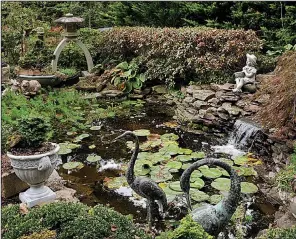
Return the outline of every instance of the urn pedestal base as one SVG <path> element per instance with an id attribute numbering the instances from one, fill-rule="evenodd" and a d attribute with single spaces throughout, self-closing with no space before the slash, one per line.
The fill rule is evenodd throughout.
<path id="1" fill-rule="evenodd" d="M 27 204 L 27 207 L 31 207 L 45 203 L 51 202 L 55 200 L 56 198 L 56 194 L 48 187 L 43 184 L 41 185 L 31 185 L 31 187 L 27 190 L 26 191 L 19 194 L 19 198 L 22 202 Z"/>

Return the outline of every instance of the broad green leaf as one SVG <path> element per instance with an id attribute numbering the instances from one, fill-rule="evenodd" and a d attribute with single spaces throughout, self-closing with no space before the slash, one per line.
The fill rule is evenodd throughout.
<path id="1" fill-rule="evenodd" d="M 77 162 L 71 161 L 73 162 L 69 162 L 64 164 L 63 165 L 62 167 L 67 170 L 80 169 L 84 167 L 83 163 L 79 162 Z"/>
<path id="2" fill-rule="evenodd" d="M 124 92 L 130 93 L 131 92 L 133 88 L 132 89 L 132 84 L 131 83 L 127 81 L 127 82 L 124 83 L 124 90 L 123 88 Z"/>
<path id="3" fill-rule="evenodd" d="M 75 138 L 73 141 L 74 142 L 79 142 L 85 138 L 89 137 L 91 135 L 87 134 L 82 134 L 76 137 Z"/>
<path id="4" fill-rule="evenodd" d="M 231 166 L 233 166 L 234 163 L 233 162 L 231 159 L 221 158 L 219 160 L 226 163 Z"/>
<path id="5" fill-rule="evenodd" d="M 257 176 L 257 172 L 255 171 L 253 167 L 246 167 L 248 168 L 244 167 L 243 170 L 244 170 L 244 174 L 242 175 L 247 176 Z"/>
<path id="6" fill-rule="evenodd" d="M 117 189 L 121 187 L 122 186 L 128 186 L 128 184 L 125 177 L 123 175 L 122 177 L 118 177 L 112 178 L 106 181 L 104 181 L 104 186 L 108 187 L 110 189 Z"/>
<path id="7" fill-rule="evenodd" d="M 201 159 L 205 157 L 205 153 L 201 151 L 202 152 L 195 152 L 191 153 L 190 157 L 191 155 L 191 158 Z"/>
<path id="8" fill-rule="evenodd" d="M 127 70 L 129 65 L 128 64 L 127 62 L 122 62 L 115 67 L 122 70 Z"/>
<path id="9" fill-rule="evenodd" d="M 220 191 L 229 191 L 230 189 L 230 183 L 231 183 L 230 179 L 226 178 L 218 178 L 214 180 L 211 184 L 212 187 Z"/>
<path id="10" fill-rule="evenodd" d="M 182 163 L 177 161 L 172 161 L 168 162 L 165 166 L 172 169 L 180 169 L 182 167 Z"/>
<path id="11" fill-rule="evenodd" d="M 164 141 L 175 141 L 179 139 L 179 136 L 173 133 L 169 133 L 161 135 L 161 139 Z"/>
<path id="12" fill-rule="evenodd" d="M 146 129 L 138 129 L 140 130 L 136 130 L 132 131 L 134 132 L 136 136 L 146 136 L 150 135 L 150 131 Z"/>
<path id="13" fill-rule="evenodd" d="M 222 176 L 222 172 L 217 168 L 209 168 L 207 169 L 200 169 L 201 172 L 205 177 L 210 178 L 217 178 Z"/>
<path id="14" fill-rule="evenodd" d="M 178 154 L 179 148 L 179 146 L 177 145 L 172 144 L 170 145 L 169 145 L 160 149 L 159 152 L 165 155 L 174 155 Z"/>
<path id="15" fill-rule="evenodd" d="M 96 154 L 92 154 L 90 155 L 86 158 L 86 162 L 87 161 L 91 163 L 97 162 L 97 161 L 101 160 L 101 156 L 95 155 Z"/>
<path id="16" fill-rule="evenodd" d="M 170 188 L 175 191 L 182 192 L 182 190 L 180 186 L 180 181 L 174 181 L 176 182 L 171 182 L 169 185 Z"/>
<path id="17" fill-rule="evenodd" d="M 190 187 L 192 188 L 196 188 L 199 189 L 203 188 L 205 184 L 203 180 L 200 178 L 196 178 L 196 180 L 195 181 L 190 183 Z"/>
<path id="18" fill-rule="evenodd" d="M 201 172 L 199 170 L 195 170 L 195 172 L 194 170 L 190 177 L 190 182 L 194 182 L 203 176 Z"/>
<path id="19" fill-rule="evenodd" d="M 244 174 L 244 168 L 242 167 L 232 166 L 232 167 L 236 172 L 238 175 L 239 176 L 245 175 Z"/>
<path id="20" fill-rule="evenodd" d="M 258 187 L 255 184 L 247 182 L 242 182 L 241 185 L 241 192 L 247 194 L 256 193 L 258 191 Z"/>
<path id="21" fill-rule="evenodd" d="M 89 148 L 89 149 L 93 149 L 97 147 L 93 144 L 94 145 L 90 145 Z"/>
<path id="22" fill-rule="evenodd" d="M 197 190 L 190 190 L 190 195 L 191 199 L 192 199 L 197 202 L 200 202 L 208 200 L 210 196 L 204 192 Z"/>
<path id="23" fill-rule="evenodd" d="M 237 165 L 244 165 L 248 163 L 248 157 L 246 156 L 238 156 L 240 157 L 236 157 L 234 160 L 234 163 Z"/>
<path id="24" fill-rule="evenodd" d="M 177 155 L 175 159 L 178 161 L 185 162 L 192 161 L 192 159 L 190 155 L 178 155 L 178 157 Z"/>
<path id="25" fill-rule="evenodd" d="M 177 153 L 182 154 L 190 155 L 192 152 L 192 150 L 190 149 L 183 148 L 179 148 L 179 152 Z"/>

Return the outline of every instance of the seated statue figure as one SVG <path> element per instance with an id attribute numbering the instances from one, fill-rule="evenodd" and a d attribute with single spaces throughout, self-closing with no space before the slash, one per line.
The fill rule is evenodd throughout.
<path id="1" fill-rule="evenodd" d="M 246 65 L 241 72 L 236 72 L 235 74 L 236 88 L 232 90 L 234 91 L 232 92 L 242 92 L 242 87 L 246 84 L 255 83 L 255 78 L 257 70 L 256 69 L 254 66 L 256 65 L 256 61 L 257 59 L 255 55 L 246 54 L 247 58 Z"/>

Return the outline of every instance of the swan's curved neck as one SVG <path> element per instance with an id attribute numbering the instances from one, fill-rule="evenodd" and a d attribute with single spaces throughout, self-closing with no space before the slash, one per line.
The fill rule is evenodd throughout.
<path id="1" fill-rule="evenodd" d="M 205 165 L 215 165 L 220 167 L 224 169 L 229 173 L 231 181 L 231 184 L 229 193 L 227 197 L 223 199 L 216 209 L 222 211 L 222 215 L 225 212 L 232 215 L 235 211 L 238 205 L 240 197 L 240 189 L 241 191 L 240 183 L 240 179 L 239 177 L 234 170 L 229 165 L 224 162 L 214 159 L 207 158 L 207 159 L 200 160 L 191 165 L 190 167 L 185 170 L 181 177 L 181 187 L 184 192 L 188 194 L 190 189 L 190 177 L 193 171 L 199 168 L 200 166 Z"/>
<path id="2" fill-rule="evenodd" d="M 135 144 L 135 148 L 132 155 L 129 163 L 128 170 L 126 174 L 126 176 L 128 184 L 132 184 L 135 178 L 134 172 L 134 168 L 135 164 L 139 151 L 139 141 L 136 135 L 132 134 L 130 135 L 134 138 Z"/>

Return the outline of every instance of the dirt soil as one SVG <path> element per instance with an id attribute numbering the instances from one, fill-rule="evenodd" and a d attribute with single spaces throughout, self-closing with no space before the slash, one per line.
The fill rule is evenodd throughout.
<path id="1" fill-rule="evenodd" d="M 18 156 L 22 155 L 26 156 L 33 155 L 42 154 L 52 150 L 55 148 L 52 144 L 47 142 L 47 143 L 42 144 L 39 148 L 13 148 L 9 151 L 14 155 Z"/>

